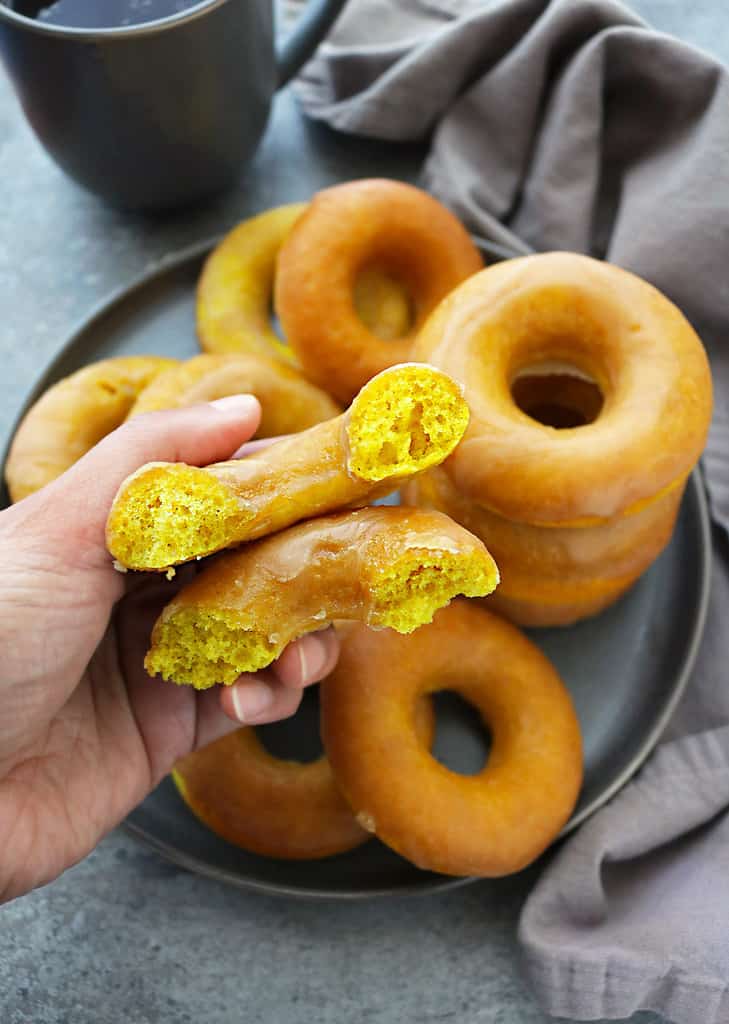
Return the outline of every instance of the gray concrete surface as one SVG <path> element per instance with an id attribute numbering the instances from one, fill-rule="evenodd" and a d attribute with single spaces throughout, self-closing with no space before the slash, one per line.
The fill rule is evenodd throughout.
<path id="1" fill-rule="evenodd" d="M 341 1024 L 455 1021 L 459 1024 L 543 1024 L 545 1020 L 520 978 L 515 933 L 519 909 L 535 877 L 534 871 L 497 884 L 483 883 L 430 899 L 342 905 L 289 902 L 237 892 L 172 867 L 118 832 L 106 839 L 92 856 L 51 885 L 0 909 L 0 1024 L 166 1024 L 170 1022 L 272 1024 Z M 0 177 L 5 191 L 0 229 L 0 438 L 6 436 L 26 393 L 76 321 L 108 293 L 173 251 L 220 231 L 253 209 L 307 195 L 298 167 L 315 160 L 321 185 L 337 180 L 339 160 L 355 146 L 362 173 L 415 173 L 420 157 L 418 149 L 363 145 L 305 124 L 292 113 L 290 98 L 281 96 L 261 151 L 235 191 L 207 207 L 154 221 L 112 212 L 65 179 L 34 142 L 6 81 L 0 75 Z M 655 25 L 729 60 L 729 14 L 724 0 L 637 0 L 632 6 Z M 641 1012 L 632 1024 L 659 1024 L 656 1016 Z"/>

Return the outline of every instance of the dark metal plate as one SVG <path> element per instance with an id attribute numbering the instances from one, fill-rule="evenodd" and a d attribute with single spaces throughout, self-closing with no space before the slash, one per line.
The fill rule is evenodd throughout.
<path id="1" fill-rule="evenodd" d="M 700 474 L 696 471 L 689 482 L 672 543 L 658 561 L 620 602 L 595 619 L 568 628 L 532 631 L 531 636 L 550 657 L 571 691 L 581 723 L 585 750 L 585 782 L 577 808 L 564 833 L 573 829 L 626 783 L 654 747 L 686 685 L 703 627 L 708 596 L 711 550 L 709 518 Z M 228 845 L 197 822 L 167 779 L 126 819 L 125 828 L 162 854 L 187 868 L 233 884 L 279 894 L 315 897 L 351 898 L 432 892 L 469 882 L 420 871 L 374 840 L 353 853 L 313 862 L 288 862 L 262 858 Z M 76 330 L 29 397 L 28 404 L 50 384 L 92 360 L 124 354 L 147 353 L 184 357 L 198 352 L 194 331 L 194 288 L 209 242 L 177 255 L 107 301 Z M 439 701 L 437 751 L 441 759 L 462 771 L 483 756 L 477 729 L 456 702 Z M 316 706 L 310 699 L 295 721 L 268 729 L 276 747 L 305 757 L 316 731 Z M 504 252 L 493 249 L 492 258 L 503 258 Z"/>

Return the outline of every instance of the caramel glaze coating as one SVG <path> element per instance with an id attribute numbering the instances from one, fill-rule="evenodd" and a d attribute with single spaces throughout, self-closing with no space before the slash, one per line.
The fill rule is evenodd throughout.
<path id="1" fill-rule="evenodd" d="M 593 527 L 540 527 L 508 520 L 469 500 L 457 492 L 442 467 L 436 467 L 405 486 L 403 494 L 407 503 L 444 512 L 484 541 L 496 559 L 501 571 L 501 595 L 547 597 L 565 584 L 581 585 L 583 589 L 599 589 L 605 585 L 634 578 L 645 570 L 660 554 L 670 540 L 685 487 L 685 480 L 629 516 L 619 516 Z"/>
<path id="2" fill-rule="evenodd" d="M 384 368 L 409 359 L 412 341 L 428 314 L 451 289 L 483 267 L 483 260 L 460 221 L 430 195 L 412 186 L 384 179 L 366 179 L 335 186 L 318 193 L 292 230 L 280 250 L 275 285 L 275 307 L 288 340 L 308 377 L 343 403 L 348 403 L 366 381 Z M 356 294 L 358 276 L 374 268 L 403 283 L 411 298 L 413 314 L 410 329 L 401 338 L 385 340 L 368 328 L 356 311 Z"/>
<path id="3" fill-rule="evenodd" d="M 258 353 L 276 358 L 290 364 L 295 362 L 294 353 L 276 335 L 270 323 L 270 310 L 277 256 L 281 245 L 296 221 L 306 208 L 306 204 L 290 204 L 266 211 L 237 225 L 216 246 L 207 259 L 198 283 L 196 312 L 198 335 L 202 349 L 214 353 Z"/>
<path id="4" fill-rule="evenodd" d="M 486 599 L 487 606 L 518 625 L 531 627 L 566 625 L 598 613 L 622 596 L 664 549 L 671 538 L 685 483 L 680 484 L 631 516 L 620 516 L 594 527 L 542 527 L 509 521 L 459 495 L 442 468 L 437 467 L 406 485 L 402 494 L 407 503 L 444 512 L 484 541 L 499 565 L 501 580 L 499 591 Z"/>
<path id="5" fill-rule="evenodd" d="M 183 799 L 198 818 L 226 841 L 260 855 L 284 859 L 308 860 L 326 857 L 348 851 L 372 838 L 359 824 L 339 791 L 326 754 L 307 764 L 273 757 L 264 747 L 253 728 L 242 728 L 178 762 L 173 773 L 173 778 Z M 415 727 L 421 742 L 430 750 L 435 730 L 435 718 L 431 701 L 425 698 L 417 704 Z"/>
<path id="6" fill-rule="evenodd" d="M 6 464 L 6 478 L 11 500 L 16 502 L 36 491 L 59 476 L 109 433 L 123 422 L 141 391 L 159 374 L 176 365 L 176 360 L 153 356 L 131 356 L 103 360 L 84 367 L 50 387 L 26 413 L 15 434 Z"/>
<path id="7" fill-rule="evenodd" d="M 640 573 L 606 584 L 596 591 L 584 590 L 579 587 L 572 588 L 567 584 L 562 588 L 555 588 L 554 594 L 531 597 L 528 592 L 523 596 L 492 594 L 482 602 L 487 608 L 518 626 L 527 628 L 568 626 L 601 613 L 621 598 L 639 578 Z"/>
<path id="8" fill-rule="evenodd" d="M 205 353 L 188 360 L 160 374 L 142 391 L 129 414 L 129 418 L 151 411 L 187 406 L 237 394 L 251 393 L 259 399 L 263 411 L 256 437 L 268 437 L 300 431 L 340 414 L 341 410 L 328 394 L 310 383 L 295 369 L 266 356 L 246 354 L 234 355 Z"/>
<path id="9" fill-rule="evenodd" d="M 107 546 L 114 559 L 127 568 L 164 572 L 172 565 L 281 530 L 299 520 L 338 509 L 363 505 L 396 489 L 403 479 L 445 458 L 462 436 L 469 415 L 458 386 L 441 372 L 422 365 L 408 364 L 388 369 L 368 383 L 347 412 L 242 459 L 223 462 L 200 469 L 169 463 L 149 463 L 124 480 L 115 498 L 107 522 Z M 202 516 L 214 522 L 217 531 L 183 554 L 160 544 L 159 554 L 137 553 L 135 533 L 143 538 L 156 530 L 161 519 L 158 503 L 151 505 L 142 529 L 128 519 L 149 500 L 147 495 L 159 484 L 175 495 L 178 489 L 184 495 L 185 480 L 208 482 L 211 478 L 221 485 L 203 510 Z M 402 459 L 392 463 L 401 469 L 384 468 L 375 479 L 354 465 L 352 457 L 352 423 L 367 422 L 370 406 L 380 406 L 393 387 L 407 400 L 403 417 L 386 410 L 398 432 L 412 447 L 423 424 L 432 433 L 425 433 L 427 447 L 418 455 L 405 460 L 414 467 L 404 471 Z M 419 402 L 414 421 L 410 421 L 408 409 L 420 386 L 437 388 L 437 403 Z M 172 541 L 186 523 L 191 524 L 190 501 L 182 501 L 183 514 L 175 513 Z M 379 444 L 387 438 L 384 427 L 382 435 L 372 430 L 372 444 Z M 435 442 L 436 430 L 442 434 L 442 451 Z"/>
<path id="10" fill-rule="evenodd" d="M 271 663 L 293 639 L 338 620 L 360 621 L 374 628 L 392 627 L 404 632 L 418 628 L 455 595 L 484 596 L 498 584 L 498 570 L 483 543 L 441 513 L 398 507 L 373 507 L 309 521 L 215 559 L 167 605 L 155 624 L 145 664 L 148 673 L 200 688 L 233 683 L 242 672 L 255 671 Z"/>
<path id="11" fill-rule="evenodd" d="M 439 366 L 463 384 L 472 415 L 469 430 L 445 468 L 458 491 L 505 518 L 533 524 L 590 525 L 636 509 L 687 476 L 704 447 L 711 415 L 712 391 L 708 362 L 701 342 L 679 310 L 654 287 L 620 268 L 578 254 L 556 252 L 510 260 L 486 269 L 454 290 L 431 316 L 416 340 L 412 357 Z M 510 387 L 521 370 L 547 363 L 568 364 L 595 380 L 605 400 L 594 422 L 576 428 L 558 430 L 533 420 L 516 406 Z"/>
<path id="12" fill-rule="evenodd" d="M 557 837 L 575 806 L 582 780 L 582 748 L 580 730 L 570 696 L 549 660 L 519 630 L 471 602 L 459 600 L 437 613 L 432 623 L 408 637 L 386 632 L 373 644 L 366 630 L 356 626 L 334 672 L 321 688 L 322 736 L 337 782 L 361 824 L 418 867 L 452 875 L 503 876 L 526 868 Z M 473 776 L 458 775 L 437 761 L 418 743 L 413 726 L 413 712 L 417 699 L 443 689 L 455 691 L 478 709 L 492 737 L 491 749 L 485 768 Z"/>

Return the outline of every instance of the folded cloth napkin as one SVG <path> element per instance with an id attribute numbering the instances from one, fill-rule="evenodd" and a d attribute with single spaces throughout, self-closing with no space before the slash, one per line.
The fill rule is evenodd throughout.
<path id="1" fill-rule="evenodd" d="M 552 1014 L 582 1019 L 624 1017 L 641 1008 L 657 1010 L 676 1022 L 728 1022 L 729 1018 L 729 631 L 723 617 L 729 612 L 729 277 L 729 74 L 717 61 L 677 40 L 654 32 L 619 2 L 601 0 L 351 0 L 334 31 L 297 82 L 298 95 L 306 113 L 342 131 L 392 140 L 431 140 L 422 181 L 480 235 L 520 250 L 573 249 L 608 259 L 652 281 L 684 310 L 708 345 L 716 389 L 716 412 L 704 465 L 714 522 L 716 558 L 707 630 L 690 686 L 659 747 L 634 781 L 566 842 L 547 866 L 523 910 L 519 929 L 526 971 L 542 1007 Z"/>

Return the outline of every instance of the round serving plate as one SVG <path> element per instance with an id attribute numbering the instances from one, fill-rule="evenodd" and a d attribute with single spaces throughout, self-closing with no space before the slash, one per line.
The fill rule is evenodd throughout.
<path id="1" fill-rule="evenodd" d="M 595 618 L 568 628 L 533 630 L 529 634 L 553 661 L 570 691 L 580 720 L 584 740 L 585 774 L 580 800 L 562 835 L 570 832 L 626 784 L 655 746 L 688 681 L 704 625 L 710 576 L 711 534 L 704 490 L 698 470 L 689 481 L 672 542 L 655 564 L 617 604 Z M 230 845 L 200 824 L 183 803 L 168 778 L 125 820 L 124 827 L 134 836 L 181 866 L 234 885 L 279 895 L 349 899 L 379 896 L 431 893 L 474 881 L 421 871 L 375 840 L 347 854 L 310 862 L 283 861 L 256 856 Z M 195 336 L 194 292 L 203 261 L 214 243 L 206 242 L 175 255 L 105 301 L 73 333 L 27 399 L 26 408 L 49 385 L 91 361 L 113 356 L 146 353 L 185 358 L 199 351 Z M 455 770 L 473 771 L 484 761 L 485 739 L 473 715 L 458 701 L 445 695 L 437 701 L 436 755 Z M 317 752 L 316 700 L 312 693 L 293 720 L 263 729 L 265 743 L 278 755 L 306 759 Z M 492 261 L 510 255 L 503 248 L 480 242 Z"/>

